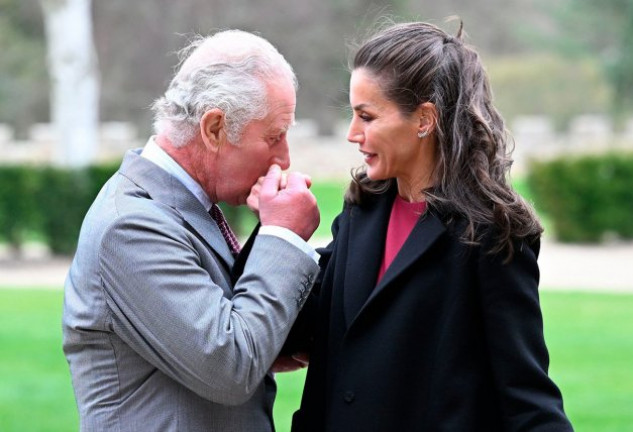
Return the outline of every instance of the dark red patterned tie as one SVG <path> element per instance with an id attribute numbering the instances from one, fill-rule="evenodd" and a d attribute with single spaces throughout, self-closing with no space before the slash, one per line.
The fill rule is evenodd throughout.
<path id="1" fill-rule="evenodd" d="M 241 248 L 239 243 L 235 235 L 231 229 L 220 208 L 215 204 L 213 204 L 209 213 L 216 222 L 233 256 L 237 256 L 239 253 Z"/>

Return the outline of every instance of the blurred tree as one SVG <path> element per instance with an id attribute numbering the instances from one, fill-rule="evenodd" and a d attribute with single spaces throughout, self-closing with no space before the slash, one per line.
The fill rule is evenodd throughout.
<path id="1" fill-rule="evenodd" d="M 585 114 L 605 114 L 609 112 L 611 100 L 611 89 L 605 78 L 600 65 L 595 59 L 585 57 L 573 58 L 564 58 L 559 55 L 555 56 L 549 53 L 542 53 L 518 56 L 508 56 L 485 59 L 494 95 L 495 105 L 509 122 L 510 127 L 516 117 L 526 115 L 547 116 L 557 130 L 565 130 L 573 117 Z"/>
<path id="2" fill-rule="evenodd" d="M 543 9 L 548 11 L 554 17 L 557 27 L 540 40 L 559 51 L 572 56 L 590 56 L 598 58 L 603 66 L 612 88 L 614 114 L 620 117 L 633 113 L 633 57 L 631 53 L 633 46 L 633 0 L 567 0 L 556 2 L 541 0 Z"/>
<path id="3" fill-rule="evenodd" d="M 591 10 L 590 14 L 604 14 L 602 23 L 604 27 L 611 29 L 613 39 L 602 47 L 604 51 L 604 61 L 608 75 L 613 85 L 616 110 L 633 112 L 633 0 L 603 0 L 599 2 L 595 0 L 582 0 Z"/>
<path id="4" fill-rule="evenodd" d="M 455 22 L 445 23 L 446 18 L 456 16 L 463 21 L 468 42 L 476 46 L 478 50 L 496 55 L 516 55 L 532 48 L 524 39 L 523 32 L 525 27 L 531 28 L 542 19 L 538 10 L 533 7 L 532 0 L 479 0 L 475 2 L 468 0 L 422 1 L 400 0 L 406 2 L 405 9 L 413 13 L 417 13 L 420 20 L 433 22 L 454 35 L 458 26 Z"/>
<path id="5" fill-rule="evenodd" d="M 86 166 L 92 162 L 98 145 L 99 103 L 99 91 L 97 59 L 93 41 L 91 6 L 91 0 L 41 0 L 44 13 L 48 54 L 48 68 L 51 79 L 51 115 L 57 134 L 56 147 L 54 151 L 54 161 L 59 165 L 78 167 Z"/>
<path id="6" fill-rule="evenodd" d="M 165 89 L 177 60 L 172 54 L 186 43 L 187 36 L 197 32 L 204 35 L 227 28 L 237 28 L 258 33 L 272 42 L 294 67 L 300 82 L 297 116 L 317 119 L 322 134 L 330 132 L 340 115 L 339 107 L 346 99 L 340 90 L 346 86 L 345 53 L 345 34 L 353 29 L 363 0 L 328 0 L 321 2 L 271 0 L 261 7 L 255 7 L 250 0 L 233 0 L 228 8 L 226 3 L 218 0 L 188 0 L 186 5 L 165 0 L 129 2 L 125 0 L 111 0 L 107 2 L 95 2 L 95 38 L 101 64 L 103 87 L 102 111 L 104 118 L 116 120 L 134 120 L 145 134 L 151 122 L 151 114 L 147 108 Z M 114 27 L 122 30 L 113 32 Z"/>
<path id="7" fill-rule="evenodd" d="M 41 12 L 37 0 L 0 0 L 0 45 L 2 52 L 0 59 L 0 122 L 5 122 L 10 124 L 15 128 L 17 137 L 22 138 L 26 136 L 28 127 L 33 123 L 44 121 L 48 116 L 48 96 L 47 89 L 48 81 L 45 65 L 45 47 Z"/>
<path id="8" fill-rule="evenodd" d="M 524 89 L 533 101 L 529 113 L 538 113 L 541 106 L 549 106 L 551 72 L 536 67 L 521 75 L 526 85 L 516 89 L 514 73 L 526 65 L 521 55 L 558 48 L 557 53 L 583 54 L 576 60 L 583 64 L 587 53 L 599 53 L 613 82 L 620 82 L 613 93 L 621 99 L 620 105 L 633 99 L 629 96 L 633 56 L 627 55 L 626 47 L 632 46 L 630 5 L 633 0 L 493 0 L 444 0 L 325 0 L 321 2 L 306 0 L 270 0 L 264 3 L 254 3 L 249 0 L 182 0 L 178 2 L 167 0 L 109 0 L 92 2 L 94 41 L 98 55 L 101 81 L 100 118 L 106 121 L 132 121 L 143 135 L 149 134 L 152 122 L 149 106 L 165 89 L 178 61 L 174 53 L 186 43 L 187 36 L 196 33 L 207 34 L 221 29 L 238 28 L 259 33 L 278 47 L 294 67 L 300 82 L 298 95 L 297 118 L 316 118 L 321 133 L 331 133 L 346 111 L 348 81 L 347 60 L 350 42 L 363 37 L 367 28 L 374 27 L 377 17 L 391 14 L 398 18 L 431 21 L 454 33 L 457 23 L 445 23 L 443 18 L 453 15 L 461 16 L 470 41 L 484 55 L 486 66 L 500 56 L 518 64 L 517 68 L 502 66 L 503 81 L 509 83 L 503 91 L 509 112 L 520 114 L 527 106 L 522 93 Z M 39 2 L 52 0 L 0 0 L 0 45 L 3 51 L 0 61 L 0 122 L 9 122 L 23 130 L 34 121 L 48 121 L 48 97 L 44 58 L 44 29 Z M 580 110 L 594 109 L 598 104 L 586 99 L 586 107 L 559 104 L 561 118 L 567 118 Z M 570 93 L 581 95 L 587 93 L 582 80 L 570 80 Z M 533 95 L 539 91 L 529 84 L 536 78 L 545 94 Z M 598 96 L 602 99 L 603 89 L 601 74 Z M 76 33 L 76 23 L 67 27 Z M 547 2 L 547 7 L 540 7 L 539 2 Z"/>

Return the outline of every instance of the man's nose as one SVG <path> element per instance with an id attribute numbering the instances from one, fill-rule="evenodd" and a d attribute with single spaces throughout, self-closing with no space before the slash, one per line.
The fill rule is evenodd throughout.
<path id="1" fill-rule="evenodd" d="M 283 145 L 280 145 L 280 148 L 274 159 L 274 163 L 276 163 L 280 166 L 282 170 L 287 170 L 290 166 L 290 162 L 289 148 L 287 140 L 284 140 Z"/>

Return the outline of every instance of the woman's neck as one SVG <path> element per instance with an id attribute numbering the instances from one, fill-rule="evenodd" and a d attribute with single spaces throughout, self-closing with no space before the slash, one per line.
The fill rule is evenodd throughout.
<path id="1" fill-rule="evenodd" d="M 399 178 L 396 179 L 398 188 L 398 193 L 400 197 L 407 201 L 412 203 L 417 202 L 421 202 L 426 201 L 426 196 L 423 191 L 429 186 L 429 181 L 422 181 L 410 182 Z"/>

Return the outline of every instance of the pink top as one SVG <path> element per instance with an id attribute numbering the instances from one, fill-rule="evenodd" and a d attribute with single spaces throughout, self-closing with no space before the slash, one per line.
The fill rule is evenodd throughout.
<path id="1" fill-rule="evenodd" d="M 426 211 L 426 202 L 416 202 L 412 203 L 405 200 L 398 195 L 394 201 L 390 216 L 385 243 L 385 250 L 378 277 L 378 282 L 381 280 L 386 270 L 392 262 L 405 242 L 420 217 Z"/>

